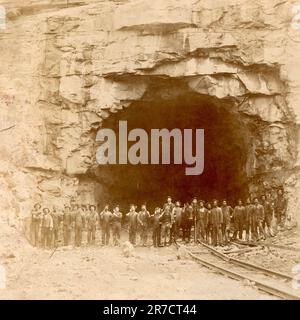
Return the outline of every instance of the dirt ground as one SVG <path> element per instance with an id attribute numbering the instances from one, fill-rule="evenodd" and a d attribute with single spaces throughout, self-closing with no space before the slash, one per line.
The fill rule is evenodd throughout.
<path id="1" fill-rule="evenodd" d="M 254 287 L 248 286 L 242 282 L 226 278 L 201 266 L 188 258 L 184 259 L 178 259 L 176 246 L 164 248 L 140 247 L 134 248 L 132 256 L 126 257 L 121 247 L 84 246 L 80 248 L 66 247 L 59 247 L 51 257 L 53 251 L 33 248 L 27 242 L 14 228 L 1 226 L 0 264 L 6 269 L 6 289 L 0 289 L 0 299 L 138 299 L 275 299 L 270 296 L 259 291 Z M 127 234 L 123 234 L 124 241 Z M 264 259 L 263 255 L 257 259 Z"/>

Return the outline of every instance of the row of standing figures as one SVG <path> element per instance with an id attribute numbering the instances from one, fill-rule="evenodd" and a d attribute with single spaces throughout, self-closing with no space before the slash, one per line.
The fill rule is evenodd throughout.
<path id="1" fill-rule="evenodd" d="M 108 245 L 112 235 L 113 245 L 119 245 L 121 240 L 121 231 L 123 226 L 129 233 L 129 240 L 132 244 L 145 246 L 149 245 L 149 235 L 152 234 L 152 245 L 156 247 L 169 245 L 174 241 L 194 242 L 201 241 L 216 246 L 222 246 L 238 238 L 242 240 L 253 241 L 263 239 L 275 235 L 278 229 L 283 227 L 286 219 L 287 202 L 283 194 L 280 194 L 275 202 L 270 202 L 264 194 L 261 198 L 247 199 L 245 205 L 240 199 L 234 208 L 228 205 L 225 199 L 219 207 L 219 203 L 216 199 L 212 203 L 206 203 L 195 198 L 191 203 L 185 203 L 182 207 L 179 201 L 173 203 L 170 196 L 162 207 L 157 207 L 151 215 L 145 204 L 141 206 L 141 210 L 137 211 L 137 205 L 131 204 L 128 213 L 124 214 L 120 211 L 119 205 L 115 205 L 112 212 L 107 204 L 102 211 L 98 213 L 96 205 L 81 205 L 65 206 L 63 213 L 59 213 L 54 209 L 44 208 L 39 204 L 34 205 L 31 215 L 31 242 L 34 246 L 51 247 L 59 247 L 62 238 L 63 245 L 68 246 L 73 242 L 75 246 L 81 246 L 83 242 L 83 234 L 86 233 L 86 244 L 95 244 L 96 236 L 100 232 L 102 245 Z"/>

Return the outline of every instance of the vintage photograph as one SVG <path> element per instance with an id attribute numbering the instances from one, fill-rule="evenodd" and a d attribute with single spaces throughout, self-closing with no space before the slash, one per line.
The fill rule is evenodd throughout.
<path id="1" fill-rule="evenodd" d="M 286 300 L 300 300 L 300 1 L 283 0 L 0 0 L 0 300 Z"/>

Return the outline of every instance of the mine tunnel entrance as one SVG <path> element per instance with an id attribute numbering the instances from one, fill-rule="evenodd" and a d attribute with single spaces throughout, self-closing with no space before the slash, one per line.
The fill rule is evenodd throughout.
<path id="1" fill-rule="evenodd" d="M 99 166 L 95 172 L 98 181 L 105 187 L 107 196 L 105 200 L 112 204 L 119 203 L 125 211 L 130 203 L 140 204 L 146 202 L 149 209 L 153 209 L 156 205 L 162 205 L 169 194 L 175 200 L 179 200 L 183 203 L 191 200 L 194 196 L 209 201 L 215 198 L 220 199 L 225 198 L 234 203 L 239 197 L 244 197 L 247 192 L 247 174 L 246 169 L 249 141 L 249 137 L 246 126 L 238 114 L 233 112 L 228 103 L 216 103 L 208 97 L 189 93 L 189 95 L 179 95 L 166 99 L 159 95 L 135 102 L 131 106 L 112 115 L 104 121 L 102 127 L 114 129 L 117 134 L 120 120 L 128 120 L 128 130 L 139 128 L 146 130 L 149 137 L 151 129 L 160 129 L 165 128 L 171 130 L 175 128 L 184 129 L 205 129 L 205 165 L 203 174 L 196 176 L 187 176 L 185 172 L 186 164 L 178 165 L 105 165 Z M 171 153 L 174 151 L 171 143 Z M 99 202 L 103 202 L 103 198 Z"/>

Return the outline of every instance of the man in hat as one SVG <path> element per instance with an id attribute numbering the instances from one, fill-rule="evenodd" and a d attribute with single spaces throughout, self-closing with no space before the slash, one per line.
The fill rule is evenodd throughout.
<path id="1" fill-rule="evenodd" d="M 284 227 L 286 219 L 287 209 L 287 200 L 282 189 L 279 189 L 277 193 L 277 196 L 275 202 L 275 212 L 277 223 L 278 228 L 281 229 Z"/>
<path id="2" fill-rule="evenodd" d="M 99 219 L 98 215 L 96 211 L 96 206 L 94 205 L 90 205 L 89 207 L 90 209 L 87 215 L 87 220 L 86 218 L 87 226 L 87 238 L 88 244 L 93 244 L 95 243 L 96 231 L 98 223 L 98 219 Z"/>
<path id="3" fill-rule="evenodd" d="M 158 247 L 160 244 L 160 234 L 161 230 L 160 223 L 161 213 L 161 209 L 158 207 L 156 207 L 153 215 L 151 215 L 152 223 L 153 221 L 152 226 L 153 228 L 152 233 L 153 245 L 154 247 Z"/>
<path id="4" fill-rule="evenodd" d="M 51 214 L 53 222 L 52 239 L 52 243 L 54 247 L 57 247 L 58 243 L 59 235 L 59 230 L 62 219 L 62 217 L 57 211 L 55 205 Z"/>
<path id="5" fill-rule="evenodd" d="M 215 200 L 213 202 L 213 207 L 211 211 L 211 215 L 212 233 L 212 245 L 216 246 L 221 245 L 223 244 L 222 233 L 221 227 L 222 227 L 223 220 L 223 216 L 221 208 L 218 206 L 218 202 L 219 201 Z"/>
<path id="6" fill-rule="evenodd" d="M 38 246 L 39 240 L 39 233 L 42 215 L 41 209 L 41 205 L 38 203 L 36 203 L 33 208 L 31 212 L 31 241 L 33 245 L 34 246 Z"/>
<path id="7" fill-rule="evenodd" d="M 65 206 L 64 212 L 63 215 L 63 229 L 64 245 L 67 246 L 70 244 L 71 237 L 72 219 L 71 210 L 70 206 Z"/>
<path id="8" fill-rule="evenodd" d="M 198 237 L 197 232 L 196 221 L 196 217 L 199 205 L 198 206 L 198 201 L 196 197 L 194 197 L 192 201 L 193 214 L 193 218 L 194 234 L 194 241 L 196 242 Z"/>
<path id="9" fill-rule="evenodd" d="M 242 240 L 243 236 L 243 232 L 245 212 L 246 212 L 245 207 L 244 207 L 241 199 L 240 201 L 239 199 L 238 204 L 234 209 L 233 215 L 234 223 L 234 230 L 233 239 L 236 240 L 237 238 L 237 234 L 239 234 L 239 239 Z"/>
<path id="10" fill-rule="evenodd" d="M 265 218 L 264 209 L 264 208 L 259 202 L 258 198 L 255 198 L 254 201 L 253 213 L 254 229 L 255 238 L 258 238 L 257 235 L 257 228 L 259 231 L 259 237 L 260 239 L 264 239 L 265 241 L 266 237 L 265 232 L 263 228 L 263 222 Z"/>
<path id="11" fill-rule="evenodd" d="M 209 244 L 210 244 L 210 238 L 212 243 L 212 207 L 211 203 L 207 203 L 206 209 L 207 207 L 207 213 L 206 226 L 205 232 L 206 230 L 206 243 Z"/>
<path id="12" fill-rule="evenodd" d="M 121 228 L 122 213 L 119 210 L 119 205 L 116 205 L 113 211 L 112 216 L 112 226 L 113 240 L 113 244 L 116 246 L 120 244 Z"/>
<path id="13" fill-rule="evenodd" d="M 206 239 L 206 231 L 205 231 L 207 223 L 207 210 L 204 205 L 204 201 L 200 201 L 196 213 L 195 217 L 196 225 L 196 234 L 197 238 L 196 241 L 205 241 Z"/>
<path id="14" fill-rule="evenodd" d="M 171 209 L 172 211 L 175 206 L 173 202 L 172 203 L 172 198 L 173 197 L 169 196 L 168 195 L 166 203 L 163 205 L 163 211 L 167 205 L 168 207 L 169 205 L 170 210 Z"/>
<path id="15" fill-rule="evenodd" d="M 76 246 L 80 247 L 82 243 L 82 233 L 83 229 L 85 226 L 85 207 L 84 205 L 80 205 L 75 214 L 74 220 L 75 232 L 75 246 Z"/>
<path id="16" fill-rule="evenodd" d="M 171 239 L 172 237 L 175 241 L 178 239 L 180 231 L 182 218 L 182 213 L 183 209 L 180 205 L 180 201 L 176 201 L 175 206 L 172 211 L 172 217 L 171 221 L 172 225 L 171 230 Z"/>
<path id="17" fill-rule="evenodd" d="M 112 214 L 109 210 L 109 205 L 105 205 L 105 206 L 104 210 L 100 213 L 101 226 L 102 230 L 102 245 L 107 245 L 109 244 L 110 234 L 110 226 L 112 218 Z"/>
<path id="18" fill-rule="evenodd" d="M 271 236 L 274 236 L 271 226 L 271 224 L 273 216 L 273 210 L 272 203 L 267 199 L 266 195 L 262 195 L 261 200 L 262 198 L 262 202 L 261 203 L 264 208 L 264 211 L 265 215 L 264 220 L 262 224 L 263 229 L 267 231 L 266 235 L 267 234 Z"/>
<path id="19" fill-rule="evenodd" d="M 172 201 L 172 197 L 168 195 L 166 203 L 163 204 L 165 205 L 163 205 L 161 213 L 162 213 L 168 205 L 169 209 L 170 207 L 171 213 L 175 207 L 175 205 Z M 159 247 L 161 243 L 161 237 L 162 233 L 161 226 L 162 228 L 162 223 L 160 223 L 159 240 L 159 245 L 158 243 Z M 172 233 L 172 230 L 170 230 L 170 233 Z M 171 242 L 171 237 L 170 240 Z"/>
<path id="20" fill-rule="evenodd" d="M 246 232 L 246 241 L 249 241 L 250 239 L 250 232 L 251 234 L 251 238 L 253 238 L 254 231 L 252 230 L 253 222 L 254 208 L 254 204 L 252 203 L 250 198 L 248 198 L 246 202 L 245 211 L 245 225 L 244 225 Z"/>
<path id="21" fill-rule="evenodd" d="M 161 223 L 162 223 L 161 227 L 161 231 L 162 235 L 163 245 L 166 246 L 167 244 L 167 239 L 169 244 L 171 243 L 170 235 L 171 221 L 171 207 L 167 205 L 163 211 L 161 216 L 160 219 Z"/>
<path id="22" fill-rule="evenodd" d="M 136 245 L 136 237 L 138 221 L 137 220 L 138 213 L 136 211 L 136 206 L 133 204 L 130 205 L 130 210 L 126 215 L 126 216 L 129 220 L 129 240 L 132 245 Z"/>
<path id="23" fill-rule="evenodd" d="M 51 246 L 51 234 L 53 227 L 53 221 L 49 208 L 45 208 L 43 209 L 42 226 L 42 246 L 45 248 L 50 248 Z"/>
<path id="24" fill-rule="evenodd" d="M 191 239 L 191 229 L 193 225 L 193 207 L 189 203 L 185 203 L 182 213 L 182 223 L 183 237 L 183 241 L 189 243 Z"/>
<path id="25" fill-rule="evenodd" d="M 224 200 L 221 207 L 223 217 L 222 228 L 223 242 L 226 244 L 228 244 L 230 239 L 230 228 L 231 220 L 233 212 L 233 208 L 232 207 L 228 205 L 226 200 Z"/>
<path id="26" fill-rule="evenodd" d="M 147 242 L 147 237 L 149 218 L 150 217 L 149 210 L 148 212 L 146 206 L 144 203 L 141 207 L 141 211 L 138 214 L 137 218 L 140 232 L 140 236 L 141 242 L 143 246 L 146 246 Z"/>

